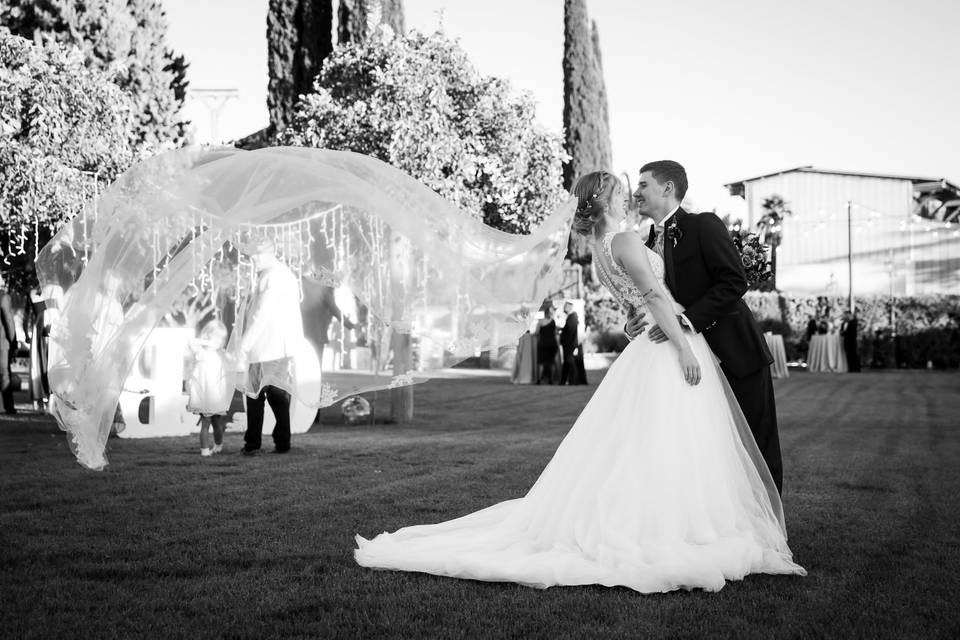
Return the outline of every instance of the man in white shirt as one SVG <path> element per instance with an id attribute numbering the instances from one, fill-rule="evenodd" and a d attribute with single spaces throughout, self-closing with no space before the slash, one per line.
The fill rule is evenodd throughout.
<path id="1" fill-rule="evenodd" d="M 248 250 L 257 274 L 251 297 L 246 308 L 240 350 L 248 365 L 246 391 L 247 426 L 242 453 L 253 456 L 260 449 L 265 404 L 269 404 L 276 419 L 273 435 L 276 453 L 286 453 L 290 448 L 290 416 L 291 394 L 297 384 L 293 361 L 303 343 L 303 328 L 297 280 L 289 268 L 277 259 L 273 243 L 267 238 L 251 246 Z"/>

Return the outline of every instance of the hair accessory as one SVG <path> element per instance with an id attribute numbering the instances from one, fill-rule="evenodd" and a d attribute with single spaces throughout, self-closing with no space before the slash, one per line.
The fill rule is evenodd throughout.
<path id="1" fill-rule="evenodd" d="M 582 205 L 578 205 L 576 212 L 576 214 L 581 214 L 586 211 L 599 196 L 603 192 L 605 172 L 601 171 L 599 174 L 599 183 L 597 188 L 594 193 L 592 193 Z"/>

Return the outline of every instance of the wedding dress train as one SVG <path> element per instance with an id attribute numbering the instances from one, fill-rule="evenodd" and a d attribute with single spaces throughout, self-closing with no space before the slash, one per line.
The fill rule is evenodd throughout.
<path id="1" fill-rule="evenodd" d="M 356 562 L 365 567 L 410 571 L 477 580 L 514 582 L 539 587 L 594 584 L 626 587 L 645 593 L 698 588 L 714 591 L 751 573 L 806 575 L 805 570 L 791 559 L 780 500 L 734 397 L 703 336 L 687 334 L 703 372 L 699 386 L 686 384 L 675 349 L 669 342 L 657 344 L 642 336 L 629 344 L 611 368 L 528 494 L 444 523 L 408 527 L 367 540 L 357 535 Z M 601 280 L 623 304 L 642 305 L 642 297 L 630 278 L 612 261 L 609 233 L 600 244 L 610 264 L 596 263 Z M 662 258 L 650 250 L 648 257 L 664 291 Z"/>

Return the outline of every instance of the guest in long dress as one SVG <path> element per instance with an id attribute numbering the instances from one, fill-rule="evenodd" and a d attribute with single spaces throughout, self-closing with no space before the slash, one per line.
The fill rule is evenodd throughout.
<path id="1" fill-rule="evenodd" d="M 571 384 L 569 385 L 586 384 L 586 378 L 583 364 L 582 347 L 579 335 L 579 318 L 571 302 L 567 301 L 564 305 L 565 320 L 560 337 L 560 343 L 563 358 L 560 381 L 560 385 Z"/>
<path id="2" fill-rule="evenodd" d="M 848 311 L 844 313 L 843 320 L 840 331 L 843 341 L 843 347 L 847 359 L 849 372 L 860 372 L 861 368 L 858 350 L 858 321 L 855 314 Z"/>
<path id="3" fill-rule="evenodd" d="M 541 384 L 545 379 L 547 384 L 555 384 L 555 363 L 559 350 L 557 335 L 557 326 L 553 317 L 554 313 L 554 307 L 552 301 L 546 299 L 540 309 L 544 317 L 538 320 L 538 334 L 537 357 L 539 369 L 537 384 Z"/>

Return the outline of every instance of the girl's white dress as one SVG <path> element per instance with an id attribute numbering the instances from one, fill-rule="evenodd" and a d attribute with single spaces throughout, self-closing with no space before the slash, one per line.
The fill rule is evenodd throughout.
<path id="1" fill-rule="evenodd" d="M 187 410 L 202 415 L 214 415 L 227 413 L 234 394 L 235 374 L 230 367 L 224 350 L 211 342 L 195 339 L 190 342 L 190 360 L 186 377 L 188 397 Z"/>
<path id="2" fill-rule="evenodd" d="M 686 333 L 703 371 L 699 386 L 685 383 L 675 348 L 668 342 L 656 344 L 644 336 L 632 341 L 612 366 L 540 477 L 526 495 L 447 522 L 408 527 L 367 540 L 357 535 L 356 561 L 364 566 L 489 581 L 505 581 L 540 587 L 594 584 L 626 587 L 645 593 L 698 588 L 714 591 L 751 573 L 806 575 L 805 570 L 791 559 L 779 497 L 734 397 L 703 336 Z M 600 242 L 611 268 L 594 258 L 602 281 L 622 303 L 640 307 L 644 302 L 634 283 L 612 259 L 609 234 Z M 664 291 L 662 258 L 648 249 L 648 257 Z"/>

